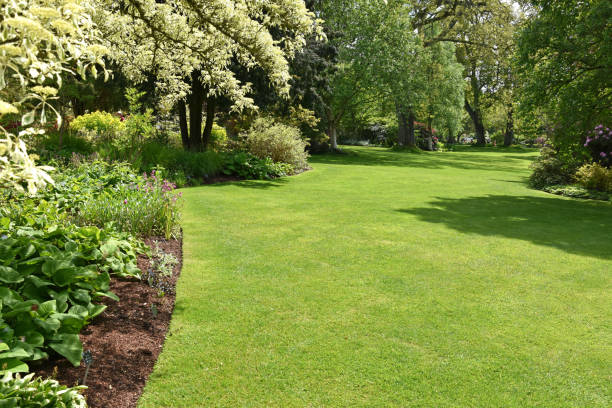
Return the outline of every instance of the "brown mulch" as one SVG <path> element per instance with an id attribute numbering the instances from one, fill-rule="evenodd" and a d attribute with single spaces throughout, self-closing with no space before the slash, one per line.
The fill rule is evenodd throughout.
<path id="1" fill-rule="evenodd" d="M 128 408 L 135 407 L 147 380 L 162 349 L 174 306 L 175 298 L 174 292 L 160 297 L 157 289 L 152 288 L 144 281 L 132 281 L 112 279 L 110 288 L 120 299 L 120 303 L 107 299 L 101 301 L 109 307 L 80 333 L 83 349 L 91 351 L 94 360 L 90 368 L 86 383 L 88 388 L 84 391 L 90 408 Z M 65 359 L 59 357 L 53 358 L 38 365 L 31 364 L 31 368 L 39 375 L 55 377 L 60 383 L 71 386 L 81 382 L 85 372 L 84 362 L 78 367 L 74 367 Z M 178 260 L 169 282 L 174 288 L 182 266 L 182 240 L 146 239 L 148 245 L 153 247 L 155 241 L 164 252 L 173 254 Z M 144 273 L 149 267 L 149 260 L 145 255 L 138 258 L 138 266 Z M 156 317 L 152 305 L 157 309 Z"/>

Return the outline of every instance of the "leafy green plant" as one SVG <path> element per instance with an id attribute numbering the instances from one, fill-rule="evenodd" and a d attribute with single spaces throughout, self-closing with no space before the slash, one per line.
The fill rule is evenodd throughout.
<path id="1" fill-rule="evenodd" d="M 91 227 L 62 226 L 55 224 L 39 229 L 28 226 L 13 227 L 7 218 L 2 218 L 3 227 L 0 231 L 0 258 L 3 262 L 0 266 L 0 304 L 4 329 L 0 333 L 0 340 L 10 346 L 10 350 L 19 361 L 36 360 L 47 357 L 47 349 L 52 349 L 76 365 L 80 362 L 82 349 L 78 334 L 83 327 L 105 310 L 106 306 L 95 303 L 99 298 L 106 297 L 119 300 L 109 289 L 110 273 L 123 277 L 140 278 L 140 272 L 136 265 L 136 246 L 125 236 Z"/>
<path id="2" fill-rule="evenodd" d="M 575 175 L 576 181 L 583 187 L 604 192 L 612 192 L 612 169 L 606 168 L 596 162 L 584 165 L 578 169 Z"/>
<path id="3" fill-rule="evenodd" d="M 85 398 L 80 392 L 87 387 L 82 386 L 68 387 L 60 385 L 56 380 L 50 379 L 44 379 L 40 377 L 35 378 L 33 373 L 22 378 L 18 375 L 7 373 L 0 380 L 0 407 L 7 408 L 86 408 L 86 403 Z"/>
<path id="4" fill-rule="evenodd" d="M 164 252 L 157 243 L 156 243 L 152 250 L 152 254 L 151 258 L 152 264 L 152 268 L 156 270 L 164 276 L 172 276 L 174 267 L 177 265 L 178 261 L 176 257 L 172 254 Z"/>
<path id="5" fill-rule="evenodd" d="M 70 123 L 70 127 L 72 130 L 77 131 L 97 142 L 109 143 L 113 141 L 116 137 L 124 128 L 124 124 L 119 117 L 107 112 L 96 111 L 79 116 Z"/>
<path id="6" fill-rule="evenodd" d="M 542 188 L 546 186 L 555 185 L 568 184 L 572 178 L 573 172 L 566 162 L 562 160 L 552 148 L 544 147 L 536 161 L 531 164 L 532 173 L 529 178 L 529 186 L 536 188 Z"/>
<path id="7" fill-rule="evenodd" d="M 150 139 L 154 134 L 154 128 L 152 124 L 153 118 L 153 112 L 151 109 L 147 109 L 144 113 L 138 113 L 129 115 L 124 123 L 124 136 L 120 138 L 122 140 L 128 143 L 132 150 L 133 150 L 141 146 L 144 141 Z"/>
<path id="8" fill-rule="evenodd" d="M 159 170 L 153 170 L 150 175 L 145 175 L 139 183 L 119 184 L 112 188 L 103 190 L 99 195 L 91 197 L 81 205 L 75 217 L 76 222 L 81 225 L 96 225 L 102 228 L 112 222 L 112 228 L 140 236 L 164 235 L 167 239 L 179 233 L 179 200 L 181 193 L 173 192 L 176 186 L 167 180 L 163 179 Z"/>
<path id="9" fill-rule="evenodd" d="M 293 173 L 294 169 L 292 165 L 285 163 L 275 163 L 271 158 L 261 159 L 249 153 L 243 152 L 234 152 L 226 154 L 225 161 L 223 169 L 223 173 L 227 175 L 233 175 L 245 179 L 271 179 L 279 177 L 283 177 Z"/>
<path id="10" fill-rule="evenodd" d="M 95 317 L 105 310 L 105 306 L 95 302 L 103 297 L 119 300 L 109 289 L 110 273 L 122 277 L 140 278 L 140 272 L 136 264 L 137 253 L 146 253 L 146 248 L 142 242 L 135 241 L 127 235 L 91 227 L 79 227 L 69 222 L 69 215 L 63 212 L 53 203 L 28 199 L 1 207 L 0 212 L 0 315 L 0 341 L 10 348 L 0 354 L 0 364 L 8 371 L 27 371 L 27 365 L 22 362 L 48 357 L 48 350 L 53 350 L 75 364 L 80 362 L 82 348 L 78 335 L 79 331 Z"/>
<path id="11" fill-rule="evenodd" d="M 306 149 L 308 143 L 302 139 L 301 133 L 298 128 L 279 123 L 275 123 L 272 119 L 266 118 L 259 118 L 254 122 L 249 130 L 244 135 L 246 145 L 248 152 L 261 159 L 271 158 L 274 162 L 279 162 L 291 164 L 294 168 L 300 170 L 308 168 L 307 160 L 308 156 Z"/>
<path id="12" fill-rule="evenodd" d="M 139 170 L 149 172 L 158 166 L 166 168 L 170 177 L 177 173 L 178 179 L 172 179 L 180 185 L 179 180 L 185 183 L 192 184 L 194 179 L 204 179 L 218 175 L 222 172 L 224 158 L 222 154 L 214 151 L 200 152 L 194 152 L 186 151 L 179 147 L 165 146 L 152 142 L 145 142 L 141 148 L 139 160 L 137 164 Z"/>
<path id="13" fill-rule="evenodd" d="M 222 127 L 214 123 L 211 133 L 211 137 L 210 144 L 213 149 L 217 150 L 221 150 L 225 148 L 227 143 L 228 138 L 227 137 L 226 130 Z"/>
<path id="14" fill-rule="evenodd" d="M 543 190 L 549 193 L 568 197 L 606 201 L 610 200 L 610 195 L 604 192 L 588 189 L 582 186 L 578 185 L 554 185 L 544 187 Z"/>

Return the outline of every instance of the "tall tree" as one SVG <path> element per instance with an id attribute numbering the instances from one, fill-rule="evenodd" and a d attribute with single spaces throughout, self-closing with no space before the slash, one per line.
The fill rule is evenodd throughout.
<path id="1" fill-rule="evenodd" d="M 202 113 L 206 101 L 207 118 L 211 118 L 216 96 L 224 95 L 234 102 L 233 108 L 239 110 L 254 104 L 249 96 L 250 85 L 239 81 L 230 66 L 236 61 L 247 68 L 260 67 L 266 72 L 268 79 L 279 93 L 286 95 L 290 87 L 289 59 L 303 47 L 307 36 L 318 30 L 314 14 L 308 11 L 302 0 L 264 0 L 256 2 L 245 0 L 182 0 L 178 1 L 128 0 L 117 2 L 106 0 L 96 0 L 100 9 L 99 21 L 115 58 L 129 78 L 135 81 L 144 81 L 148 75 L 154 75 L 159 93 L 165 97 L 165 104 L 168 109 L 180 100 L 186 100 L 190 112 L 189 135 L 182 135 L 190 149 L 201 150 L 205 148 L 206 134 L 202 137 Z M 183 131 L 187 106 L 181 103 L 179 109 Z M 279 38 L 272 38 L 272 30 L 282 33 Z M 212 127 L 212 122 L 206 124 L 205 129 Z"/>
<path id="2" fill-rule="evenodd" d="M 464 106 L 472 121 L 478 144 L 485 144 L 485 120 L 484 115 L 488 105 L 503 97 L 511 85 L 509 71 L 511 66 L 513 49 L 514 19 L 512 7 L 508 4 L 499 0 L 489 0 L 486 7 L 479 12 L 470 16 L 467 27 L 456 32 L 454 40 L 457 44 L 457 53 L 459 61 L 464 65 L 467 91 Z M 510 106 L 509 112 L 513 111 Z"/>
<path id="3" fill-rule="evenodd" d="M 582 145 L 587 131 L 599 124 L 608 124 L 612 122 L 612 22 L 612 2 L 605 0 L 565 0 L 561 1 L 543 0 L 533 0 L 529 11 L 530 15 L 521 32 L 518 44 L 518 64 L 522 87 L 521 109 L 528 111 L 544 112 L 552 126 L 554 141 L 561 148 L 575 149 Z"/>

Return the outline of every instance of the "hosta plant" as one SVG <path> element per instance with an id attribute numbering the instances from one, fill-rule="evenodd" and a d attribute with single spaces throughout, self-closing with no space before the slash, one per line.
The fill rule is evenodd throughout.
<path id="1" fill-rule="evenodd" d="M 0 407 L 5 408 L 87 408 L 84 396 L 80 393 L 84 386 L 77 386 L 69 388 L 61 385 L 55 380 L 36 377 L 32 374 L 22 377 L 8 373 L 3 376 L 0 380 Z"/>
<path id="2" fill-rule="evenodd" d="M 43 217 L 16 218 L 22 225 L 17 225 L 8 217 L 1 217 L 0 223 L 0 341 L 9 347 L 8 354 L 0 355 L 5 362 L 9 371 L 24 371 L 23 362 L 45 358 L 51 350 L 65 357 L 76 366 L 81 361 L 82 347 L 78 334 L 83 327 L 105 310 L 106 306 L 97 303 L 103 297 L 119 300 L 109 289 L 110 275 L 139 278 L 140 272 L 136 265 L 136 252 L 130 239 L 126 236 L 92 227 L 79 227 L 69 224 L 38 225 Z"/>

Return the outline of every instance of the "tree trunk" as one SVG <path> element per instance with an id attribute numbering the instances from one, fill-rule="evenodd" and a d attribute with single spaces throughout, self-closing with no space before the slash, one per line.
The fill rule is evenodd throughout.
<path id="1" fill-rule="evenodd" d="M 465 108 L 471 118 L 474 125 L 477 142 L 478 145 L 485 145 L 486 143 L 485 129 L 483 124 L 483 120 L 480 103 L 481 88 L 480 88 L 476 74 L 476 68 L 474 65 L 471 70 L 470 81 L 473 99 L 473 106 L 471 106 L 466 97 L 465 102 Z"/>
<path id="2" fill-rule="evenodd" d="M 449 125 L 448 130 L 448 134 L 447 143 L 450 144 L 455 144 L 455 136 L 453 133 L 453 131 Z"/>
<path id="3" fill-rule="evenodd" d="M 407 144 L 407 134 L 408 130 L 407 121 L 405 114 L 398 108 L 397 110 L 398 130 L 398 144 L 401 146 L 406 146 Z"/>
<path id="4" fill-rule="evenodd" d="M 206 104 L 206 121 L 202 137 L 202 144 L 203 150 L 207 150 L 210 144 L 211 135 L 213 127 L 216 108 L 216 101 L 214 97 L 208 97 Z"/>
<path id="5" fill-rule="evenodd" d="M 508 114 L 506 128 L 506 130 L 504 138 L 504 146 L 509 146 L 513 144 L 514 142 L 514 127 L 513 108 L 512 104 L 510 104 Z"/>
<path id="6" fill-rule="evenodd" d="M 415 116 L 413 111 L 411 107 L 410 109 L 409 107 L 408 116 L 407 139 L 407 145 L 413 147 L 417 146 L 416 145 L 416 139 L 414 125 L 415 120 Z"/>
<path id="7" fill-rule="evenodd" d="M 485 129 L 482 120 L 482 116 L 478 108 L 472 108 L 467 99 L 465 101 L 465 108 L 471 118 L 474 125 L 477 142 L 478 145 L 485 145 L 486 143 Z"/>
<path id="8" fill-rule="evenodd" d="M 398 144 L 402 146 L 408 146 L 412 147 L 416 146 L 416 138 L 414 132 L 414 114 L 411 108 L 408 108 L 407 111 L 401 105 L 397 104 L 396 107 L 396 113 L 398 121 Z"/>
<path id="9" fill-rule="evenodd" d="M 431 116 L 428 117 L 427 130 L 427 136 L 426 140 L 427 144 L 427 150 L 429 151 L 433 151 L 433 140 L 432 121 Z"/>
<path id="10" fill-rule="evenodd" d="M 178 103 L 179 122 L 181 137 L 183 148 L 186 150 L 190 150 L 189 139 L 188 125 L 187 120 L 186 105 L 184 100 L 180 100 Z"/>
<path id="11" fill-rule="evenodd" d="M 192 79 L 191 94 L 189 98 L 189 144 L 190 150 L 197 151 L 203 151 L 202 130 L 202 113 L 205 96 L 205 89 L 199 78 L 199 72 L 195 71 L 192 75 Z"/>
<path id="12" fill-rule="evenodd" d="M 328 134 L 330 145 L 330 147 L 332 151 L 337 151 L 339 150 L 337 142 L 337 133 L 336 124 L 332 121 L 330 121 L 328 125 L 327 136 Z"/>

